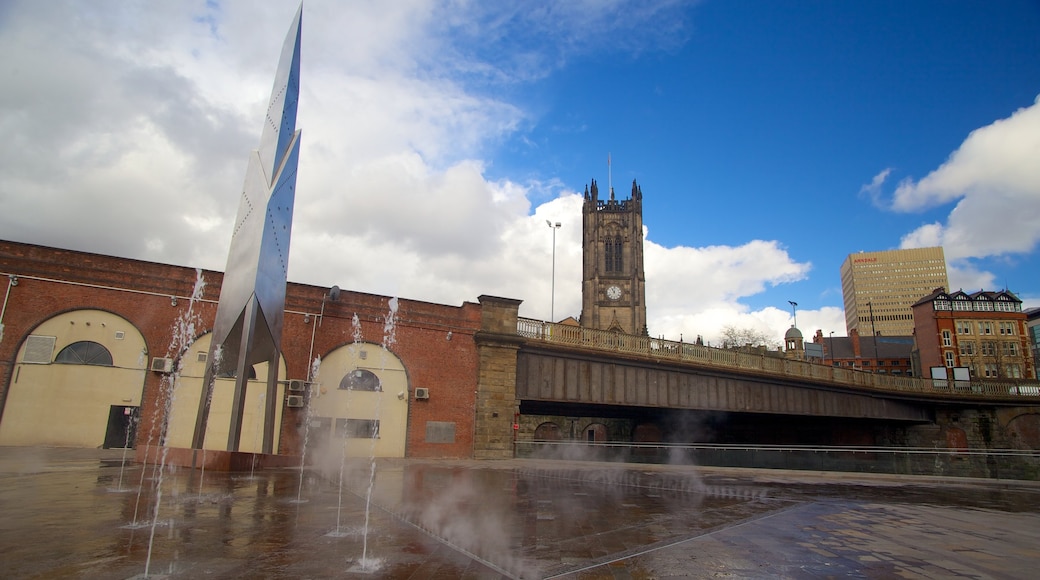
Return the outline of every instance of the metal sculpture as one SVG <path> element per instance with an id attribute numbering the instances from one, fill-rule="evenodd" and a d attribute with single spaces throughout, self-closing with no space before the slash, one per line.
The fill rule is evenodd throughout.
<path id="1" fill-rule="evenodd" d="M 264 423 L 263 453 L 273 453 L 278 374 L 287 274 L 287 269 L 301 132 L 295 129 L 299 91 L 302 3 L 284 42 L 258 150 L 251 151 L 225 269 L 193 439 L 193 449 L 203 449 L 215 375 L 233 370 L 236 378 L 227 451 L 238 451 L 245 405 L 246 388 L 252 364 L 269 362 Z"/>

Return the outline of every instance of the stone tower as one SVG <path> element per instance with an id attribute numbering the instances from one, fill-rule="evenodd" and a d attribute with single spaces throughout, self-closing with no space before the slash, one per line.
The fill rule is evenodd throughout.
<path id="1" fill-rule="evenodd" d="M 592 180 L 591 186 L 586 186 L 583 208 L 583 268 L 581 325 L 585 327 L 647 336 L 643 250 L 642 191 L 633 179 L 630 199 L 617 200 L 612 187 L 609 192 L 609 199 L 600 200 L 597 182 Z"/>

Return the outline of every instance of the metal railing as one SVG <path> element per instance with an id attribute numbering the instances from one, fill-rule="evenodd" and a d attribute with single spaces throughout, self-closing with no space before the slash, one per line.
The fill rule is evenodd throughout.
<path id="1" fill-rule="evenodd" d="M 1040 479 L 1040 451 L 1012 449 L 944 449 L 913 447 L 762 445 L 726 444 L 690 444 L 520 440 L 515 442 L 515 457 L 583 461 L 591 461 L 806 470 L 959 477 L 973 477 L 1035 481 Z"/>
<path id="2" fill-rule="evenodd" d="M 519 336 L 544 343 L 660 360 L 697 364 L 709 367 L 770 375 L 791 379 L 804 379 L 841 386 L 888 393 L 933 395 L 950 394 L 960 398 L 1014 400 L 1023 400 L 1029 404 L 1036 404 L 1040 399 L 1040 381 L 960 381 L 899 376 L 750 353 L 695 344 L 592 329 L 519 317 L 517 331 Z"/>

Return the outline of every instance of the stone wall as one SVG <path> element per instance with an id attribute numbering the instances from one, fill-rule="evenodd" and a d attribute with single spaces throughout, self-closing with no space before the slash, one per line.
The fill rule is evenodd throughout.
<path id="1" fill-rule="evenodd" d="M 474 427 L 474 457 L 480 459 L 506 459 L 514 456 L 513 442 L 515 435 L 514 425 L 519 411 L 519 402 L 516 397 L 516 381 L 517 353 L 524 340 L 516 334 L 519 305 L 522 301 L 483 295 L 478 298 L 481 308 L 481 330 L 474 336 L 479 360 Z"/>

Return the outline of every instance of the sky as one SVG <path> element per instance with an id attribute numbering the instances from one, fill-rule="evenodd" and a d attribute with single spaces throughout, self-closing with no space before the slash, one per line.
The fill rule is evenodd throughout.
<path id="1" fill-rule="evenodd" d="M 761 1 L 598 0 L 490 2 L 471 0 L 305 0 L 298 126 L 302 139 L 289 265 L 289 281 L 454 305 L 490 295 L 521 299 L 520 316 L 546 320 L 581 315 L 581 194 L 592 179 L 627 198 L 633 179 L 642 187 L 648 329 L 652 336 L 719 343 L 724 327 L 756 330 L 780 341 L 795 319 L 803 334 L 846 335 L 839 268 L 849 253 L 942 245 L 947 259 L 951 290 L 1011 289 L 1030 307 L 1040 304 L 1040 1 Z M 298 1 L 2 0 L 0 7 L 0 155 L 0 239 L 223 271 L 249 152 L 257 147 L 281 47 Z"/>

